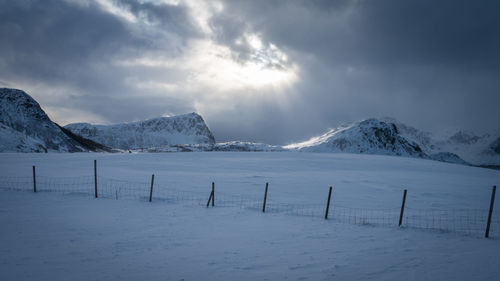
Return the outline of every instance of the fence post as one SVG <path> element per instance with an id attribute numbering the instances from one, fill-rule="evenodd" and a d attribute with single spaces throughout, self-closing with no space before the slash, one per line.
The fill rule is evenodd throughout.
<path id="1" fill-rule="evenodd" d="M 265 214 L 266 203 L 267 197 L 268 187 L 268 183 L 266 183 L 265 190 L 263 205 L 263 208 L 262 210 Z"/>
<path id="2" fill-rule="evenodd" d="M 94 175 L 95 191 L 95 198 L 98 198 L 97 180 L 97 162 L 98 161 L 94 160 Z"/>
<path id="3" fill-rule="evenodd" d="M 329 209 L 331 197 L 332 192 L 332 188 L 330 185 L 329 192 L 327 203 L 325 214 L 325 220 L 328 219 Z"/>
<path id="4" fill-rule="evenodd" d="M 401 209 L 400 215 L 399 222 L 398 226 L 400 227 L 402 225 L 404 212 L 406 198 L 407 192 L 406 188 L 404 191 L 402 204 Z"/>
<path id="5" fill-rule="evenodd" d="M 36 169 L 34 165 L 33 168 L 33 186 L 35 194 L 37 192 L 36 189 L 36 172 L 35 168 Z"/>
<path id="6" fill-rule="evenodd" d="M 152 174 L 151 183 L 150 194 L 149 198 L 149 202 L 152 202 L 153 186 L 154 184 L 154 174 Z"/>
<path id="7" fill-rule="evenodd" d="M 212 207 L 214 207 L 215 193 L 214 185 L 215 186 L 214 182 L 212 182 L 212 183 Z"/>
<path id="8" fill-rule="evenodd" d="M 485 234 L 485 238 L 488 238 L 489 236 L 490 227 L 492 215 L 494 204 L 496 190 L 496 186 L 493 186 L 491 198 L 489 211 L 487 225 Z"/>
<path id="9" fill-rule="evenodd" d="M 211 191 L 209 198 L 207 202 L 206 207 L 208 208 L 212 199 L 213 195 L 213 191 Z"/>

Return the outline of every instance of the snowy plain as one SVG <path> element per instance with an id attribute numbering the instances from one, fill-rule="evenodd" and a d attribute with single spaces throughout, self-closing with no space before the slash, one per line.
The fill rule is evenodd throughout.
<path id="1" fill-rule="evenodd" d="M 92 184 L 88 196 L 40 192 L 35 193 L 0 189 L 0 280 L 333 280 L 497 280 L 500 276 L 500 238 L 486 239 L 476 235 L 464 235 L 453 232 L 397 227 L 397 220 L 394 225 L 350 224 L 333 219 L 325 220 L 321 215 L 303 216 L 280 212 L 263 213 L 257 208 L 218 207 L 219 194 L 256 198 L 263 197 L 265 183 L 269 182 L 269 200 L 291 207 L 307 204 L 324 207 L 329 185 L 334 189 L 331 211 L 335 215 L 337 206 L 353 208 L 399 210 L 403 189 L 408 189 L 407 207 L 422 210 L 439 210 L 488 209 L 492 187 L 500 182 L 500 171 L 410 158 L 369 155 L 301 153 L 297 152 L 252 153 L 244 152 L 194 152 L 190 153 L 127 154 L 0 154 L 0 175 L 2 179 L 12 177 L 31 177 L 32 165 L 36 165 L 38 177 L 61 178 L 93 176 L 93 160 L 97 159 L 99 176 L 147 183 L 155 173 L 155 188 L 183 190 L 209 195 L 212 180 L 216 186 L 215 208 L 165 200 L 115 200 L 111 198 L 92 199 Z M 43 180 L 39 188 L 43 192 Z"/>

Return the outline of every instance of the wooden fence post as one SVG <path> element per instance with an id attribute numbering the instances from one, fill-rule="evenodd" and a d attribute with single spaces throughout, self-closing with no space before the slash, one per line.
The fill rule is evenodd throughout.
<path id="1" fill-rule="evenodd" d="M 265 214 L 266 204 L 267 197 L 268 187 L 268 183 L 266 183 L 265 190 L 263 205 L 263 208 L 262 210 Z"/>
<path id="2" fill-rule="evenodd" d="M 488 217 L 486 230 L 485 234 L 485 238 L 488 238 L 489 236 L 490 227 L 492 215 L 494 204 L 496 190 L 496 186 L 493 186 L 491 198 L 489 212 Z"/>
<path id="3" fill-rule="evenodd" d="M 94 160 L 94 175 L 95 191 L 95 198 L 98 198 L 97 180 L 97 162 L 98 161 Z"/>
<path id="4" fill-rule="evenodd" d="M 35 194 L 37 192 L 36 187 L 36 172 L 35 168 L 36 170 L 35 166 L 31 167 L 33 168 L 33 186 Z"/>
<path id="5" fill-rule="evenodd" d="M 329 209 L 331 197 L 332 192 L 332 188 L 330 185 L 329 192 L 327 203 L 325 214 L 325 220 L 328 219 Z"/>
<path id="6" fill-rule="evenodd" d="M 215 190 L 214 186 L 215 186 L 214 182 L 212 182 L 212 207 L 214 207 L 215 194 Z"/>
<path id="7" fill-rule="evenodd" d="M 149 198 L 149 202 L 152 202 L 153 186 L 154 184 L 154 174 L 152 174 L 151 183 L 150 194 Z"/>
<path id="8" fill-rule="evenodd" d="M 404 212 L 406 198 L 407 192 L 406 188 L 404 191 L 402 204 L 401 209 L 400 215 L 399 222 L 398 226 L 400 227 L 402 225 Z"/>

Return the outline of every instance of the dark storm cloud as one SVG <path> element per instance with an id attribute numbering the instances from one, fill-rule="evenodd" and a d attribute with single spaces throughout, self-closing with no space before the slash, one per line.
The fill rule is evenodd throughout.
<path id="1" fill-rule="evenodd" d="M 362 0 L 360 1 L 227 1 L 227 12 L 214 22 L 221 31 L 222 36 L 233 35 L 231 40 L 242 32 L 234 30 L 237 26 L 244 30 L 250 26 L 264 35 L 266 39 L 282 46 L 288 46 L 300 52 L 312 54 L 333 63 L 365 64 L 428 63 L 489 67 L 499 70 L 500 54 L 497 50 L 500 44 L 499 16 L 500 1 L 455 1 L 451 0 L 437 1 L 402 1 L 392 0 L 372 1 Z"/>
<path id="2" fill-rule="evenodd" d="M 2 75 L 7 76 L 20 74 L 34 80 L 40 80 L 57 81 L 79 71 L 74 65 L 80 65 L 92 60 L 92 56 L 106 55 L 106 53 L 94 52 L 94 47 L 105 49 L 103 44 L 113 50 L 112 42 L 117 42 L 124 32 L 124 27 L 118 22 L 100 13 L 96 13 L 89 9 L 85 9 L 60 2 L 55 3 L 51 1 L 44 2 L 18 1 L 6 1 L 1 4 L 0 13 L 2 44 L 0 44 Z M 68 68 L 75 70 L 68 73 Z M 107 36 L 111 37 L 111 41 L 107 40 Z"/>
<path id="3" fill-rule="evenodd" d="M 132 1 L 116 2 L 120 6 L 125 6 L 131 10 L 132 14 L 146 18 L 155 25 L 154 29 L 133 30 L 142 27 L 130 25 L 124 20 L 105 11 L 94 2 L 71 2 L 52 0 L 45 1 L 0 1 L 0 35 L 2 39 L 0 46 L 0 74 L 3 80 L 7 80 L 12 87 L 16 87 L 18 83 L 35 85 L 41 83 L 53 88 L 62 87 L 67 89 L 66 100 L 59 101 L 65 105 L 71 104 L 105 116 L 110 122 L 118 122 L 131 118 L 146 118 L 152 110 L 156 115 L 164 114 L 166 110 L 159 107 L 168 105 L 181 112 L 192 110 L 191 106 L 167 99 L 152 98 L 147 102 L 123 83 L 129 70 L 114 66 L 113 61 L 150 52 L 162 52 L 164 56 L 175 56 L 182 52 L 183 38 L 198 36 L 196 30 L 187 18 L 186 7 L 155 4 L 138 4 Z M 136 110 L 130 110 L 131 104 L 135 106 Z"/>
<path id="4" fill-rule="evenodd" d="M 219 33 L 218 39 L 231 47 L 238 34 L 250 31 L 259 32 L 265 41 L 276 44 L 301 66 L 301 81 L 293 90 L 302 93 L 291 112 L 300 112 L 294 116 L 309 116 L 310 124 L 299 129 L 304 135 L 321 132 L 326 127 L 336 125 L 340 122 L 370 117 L 392 116 L 422 128 L 434 131 L 449 127 L 484 130 L 500 127 L 500 112 L 496 109 L 500 103 L 500 26 L 500 1 L 362 1 L 226 1 L 226 14 L 212 21 Z M 299 139 L 300 133 L 287 131 L 280 136 Z M 235 46 L 236 51 L 244 54 L 239 57 L 245 57 L 245 51 Z M 271 113 L 261 119 L 273 118 Z M 287 141 L 276 137 L 276 142 Z"/>
<path id="5" fill-rule="evenodd" d="M 146 37 L 148 34 L 134 34 L 124 21 L 104 11 L 91 1 L 86 6 L 58 0 L 32 1 L 20 1 L 0 1 L 1 8 L 0 15 L 0 25 L 3 42 L 0 46 L 2 53 L 2 61 L 7 61 L 9 66 L 57 68 L 58 64 L 68 64 L 79 63 L 103 59 L 119 51 L 146 51 L 156 48 L 153 38 Z M 196 31 L 189 23 L 186 13 L 185 8 L 165 5 L 136 4 L 130 6 L 135 14 L 140 14 L 152 21 L 156 21 L 160 24 L 157 29 L 179 34 L 179 38 L 194 36 Z M 29 53 L 31 59 L 47 60 L 30 64 L 22 59 Z M 128 7 L 131 1 L 117 3 Z M 23 62 L 30 66 L 21 65 Z M 36 68 L 33 72 L 39 72 Z"/>
<path id="6" fill-rule="evenodd" d="M 437 131 L 451 127 L 484 130 L 500 127 L 500 93 L 500 1 L 482 1 L 318 0 L 306 1 L 232 0 L 224 1 L 222 13 L 213 13 L 208 22 L 209 34 L 205 33 L 190 13 L 195 5 L 202 12 L 211 12 L 199 5 L 209 3 L 170 5 L 159 2 L 124 0 L 111 2 L 139 20 L 134 22 L 106 10 L 95 1 L 0 1 L 0 84 L 11 86 L 30 85 L 42 100 L 51 94 L 48 89 L 57 89 L 67 94 L 56 96 L 62 101 L 46 98 L 52 107 L 63 106 L 76 108 L 100 115 L 110 122 L 121 122 L 153 117 L 168 113 L 182 113 L 193 111 L 196 104 L 203 103 L 205 108 L 216 107 L 204 116 L 218 140 L 239 139 L 281 144 L 310 137 L 342 122 L 366 118 L 391 116 L 423 129 Z M 256 55 L 250 44 L 241 44 L 240 39 L 249 34 L 258 34 L 265 45 L 272 43 L 288 56 L 288 61 L 265 66 L 287 69 L 294 65 L 298 67 L 298 80 L 278 98 L 273 99 L 275 88 L 243 89 L 228 96 L 227 106 L 219 106 L 211 98 L 219 93 L 211 88 L 188 91 L 184 89 L 165 90 L 159 83 L 176 85 L 178 81 L 197 76 L 176 64 L 166 67 L 151 65 L 125 65 L 118 63 L 143 57 L 174 59 L 181 57 L 191 47 L 188 42 L 192 39 L 212 40 L 231 49 L 233 58 L 240 63 L 262 59 L 266 54 Z M 203 71 L 204 61 L 198 67 Z"/>

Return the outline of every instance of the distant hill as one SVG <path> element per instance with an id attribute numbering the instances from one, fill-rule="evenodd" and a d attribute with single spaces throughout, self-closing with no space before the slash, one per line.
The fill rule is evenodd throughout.
<path id="1" fill-rule="evenodd" d="M 437 136 L 431 133 L 422 131 L 397 121 L 391 118 L 386 118 L 384 121 L 393 123 L 398 129 L 400 135 L 411 141 L 418 143 L 424 152 L 430 154 L 449 153 L 453 153 L 467 162 L 476 165 L 500 165 L 500 130 L 495 130 L 486 134 L 478 135 L 472 132 L 461 130 L 449 135 L 445 135 Z"/>
<path id="2" fill-rule="evenodd" d="M 211 145 L 215 144 L 215 138 L 201 116 L 196 113 L 187 114 L 170 117 L 163 117 L 151 119 L 143 121 L 110 125 L 94 125 L 87 123 L 77 123 L 66 125 L 65 128 L 75 134 L 94 141 L 111 147 L 128 150 L 131 149 L 140 149 L 159 148 L 190 144 L 206 144 Z"/>

